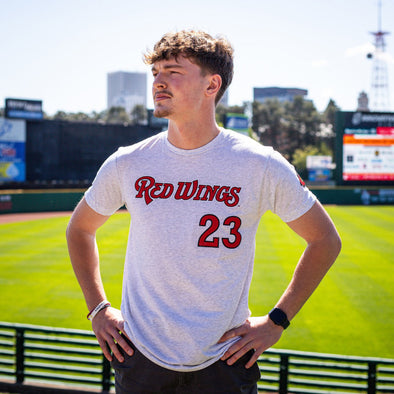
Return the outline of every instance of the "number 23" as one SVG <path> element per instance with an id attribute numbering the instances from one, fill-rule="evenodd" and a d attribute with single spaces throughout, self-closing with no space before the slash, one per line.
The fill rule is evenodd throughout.
<path id="1" fill-rule="evenodd" d="M 219 237 L 214 237 L 208 241 L 208 238 L 218 230 L 220 226 L 220 221 L 214 214 L 208 214 L 203 216 L 200 220 L 199 225 L 205 227 L 209 221 L 210 223 L 209 227 L 203 232 L 199 238 L 198 245 L 200 247 L 210 247 L 219 248 Z M 241 244 L 242 237 L 239 231 L 241 224 L 241 218 L 234 216 L 230 216 L 223 221 L 223 225 L 228 226 L 232 226 L 229 232 L 231 236 L 232 234 L 232 239 L 224 237 L 221 240 L 224 246 L 231 249 L 237 248 Z"/>

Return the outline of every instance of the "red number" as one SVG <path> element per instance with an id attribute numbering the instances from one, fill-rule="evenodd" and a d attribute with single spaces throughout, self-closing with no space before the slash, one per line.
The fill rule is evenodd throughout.
<path id="1" fill-rule="evenodd" d="M 241 234 L 238 231 L 241 225 L 241 219 L 238 217 L 233 216 L 225 219 L 223 223 L 224 225 L 229 226 L 233 225 L 234 226 L 230 229 L 230 233 L 234 238 L 235 239 L 231 242 L 229 238 L 223 238 L 222 241 L 225 247 L 230 248 L 236 248 L 240 245 L 242 238 Z"/>
<path id="2" fill-rule="evenodd" d="M 203 232 L 203 233 L 200 237 L 198 242 L 198 246 L 205 247 L 215 247 L 215 248 L 219 247 L 219 237 L 215 237 L 210 241 L 206 239 L 215 232 L 216 232 L 219 227 L 220 223 L 218 218 L 214 215 L 204 215 L 200 220 L 199 226 L 206 226 L 208 220 L 209 222 L 210 220 L 210 225 L 207 230 Z"/>
<path id="3" fill-rule="evenodd" d="M 220 223 L 219 219 L 215 215 L 209 214 L 204 216 L 200 219 L 199 226 L 206 226 L 207 222 L 211 222 L 209 226 L 201 235 L 198 242 L 198 247 L 210 247 L 219 248 L 219 237 L 214 237 L 210 240 L 207 239 L 219 229 Z M 234 239 L 226 238 L 222 238 L 222 242 L 225 247 L 231 249 L 236 248 L 241 244 L 242 237 L 239 231 L 241 224 L 241 219 L 235 216 L 231 216 L 224 220 L 223 225 L 228 226 L 232 226 L 230 229 L 230 234 Z"/>

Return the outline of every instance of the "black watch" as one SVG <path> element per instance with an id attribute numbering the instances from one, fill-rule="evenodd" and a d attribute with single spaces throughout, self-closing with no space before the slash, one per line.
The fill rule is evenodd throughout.
<path id="1" fill-rule="evenodd" d="M 269 318 L 277 325 L 282 326 L 285 330 L 290 324 L 290 323 L 285 312 L 278 308 L 273 308 L 269 313 Z"/>

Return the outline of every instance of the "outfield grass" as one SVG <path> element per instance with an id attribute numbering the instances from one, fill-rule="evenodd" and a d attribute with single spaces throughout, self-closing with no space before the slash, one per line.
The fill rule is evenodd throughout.
<path id="1" fill-rule="evenodd" d="M 328 206 L 327 209 L 337 226 L 343 240 L 343 248 L 339 258 L 317 290 L 298 315 L 275 347 L 280 348 L 340 354 L 394 358 L 394 342 L 391 335 L 394 330 L 394 283 L 393 279 L 394 247 L 393 233 L 394 225 L 394 207 Z M 65 230 L 68 220 L 67 216 L 33 221 L 0 225 L 0 321 L 14 322 L 73 328 L 90 329 L 90 324 L 86 319 L 86 307 L 69 262 L 65 239 Z M 290 279 L 295 265 L 304 247 L 304 242 L 273 214 L 267 212 L 260 225 L 257 237 L 255 270 L 251 290 L 250 307 L 254 315 L 265 314 L 270 310 L 280 296 Z M 102 273 L 108 297 L 116 308 L 120 305 L 122 274 L 129 220 L 127 213 L 120 213 L 113 216 L 98 233 L 98 239 L 102 264 Z"/>

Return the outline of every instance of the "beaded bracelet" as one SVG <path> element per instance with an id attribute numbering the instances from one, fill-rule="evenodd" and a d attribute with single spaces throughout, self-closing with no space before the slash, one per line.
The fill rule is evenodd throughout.
<path id="1" fill-rule="evenodd" d="M 88 320 L 92 321 L 93 319 L 97 314 L 97 313 L 106 308 L 111 306 L 111 305 L 108 300 L 103 300 L 105 301 L 100 302 L 95 308 L 88 313 L 87 318 Z"/>

